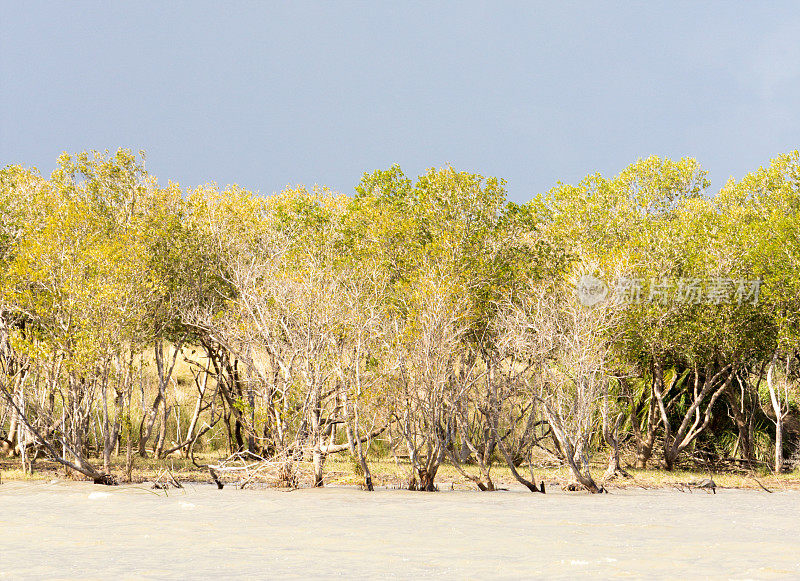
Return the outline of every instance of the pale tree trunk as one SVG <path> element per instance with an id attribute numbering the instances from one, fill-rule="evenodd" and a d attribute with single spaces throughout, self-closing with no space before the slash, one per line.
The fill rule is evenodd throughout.
<path id="1" fill-rule="evenodd" d="M 367 491 L 373 491 L 374 489 L 372 478 L 372 475 L 367 462 L 362 440 L 360 437 L 356 437 L 356 446 L 358 457 L 364 476 L 365 483 L 364 486 Z M 359 423 L 358 411 L 356 406 L 354 421 L 357 430 Z"/>
<path id="2" fill-rule="evenodd" d="M 752 467 L 755 463 L 753 440 L 754 411 L 759 405 L 753 400 L 757 398 L 758 389 L 752 390 L 749 386 L 747 380 L 737 373 L 736 378 L 739 389 L 730 389 L 727 393 L 729 408 L 738 432 L 738 438 L 732 456 L 736 460 L 737 451 L 740 450 L 746 465 Z M 766 364 L 762 368 L 759 377 L 759 384 Z"/>
<path id="3" fill-rule="evenodd" d="M 311 407 L 311 427 L 312 449 L 312 455 L 314 478 L 313 487 L 324 487 L 324 482 L 323 475 L 324 469 L 325 455 L 322 451 L 321 417 L 321 413 L 318 389 L 314 386 L 314 394 Z"/>
<path id="4" fill-rule="evenodd" d="M 420 427 L 416 423 L 420 418 L 415 416 L 416 410 L 409 408 L 404 410 L 404 415 L 399 425 L 407 447 L 411 468 L 408 485 L 409 490 L 432 492 L 436 492 L 435 479 L 439 467 L 445 456 L 445 450 L 450 443 L 448 430 L 443 434 L 436 428 L 428 426 Z M 418 440 L 422 440 L 421 444 Z"/>
<path id="5" fill-rule="evenodd" d="M 783 457 L 783 422 L 780 418 L 776 423 L 776 433 L 775 456 L 775 472 L 779 473 L 783 471 L 784 458 Z"/>
<path id="6" fill-rule="evenodd" d="M 436 459 L 438 454 L 430 454 L 426 459 L 424 464 L 417 463 L 415 469 L 414 479 L 409 488 L 425 492 L 436 492 L 435 478 L 442 458 Z"/>
<path id="7" fill-rule="evenodd" d="M 147 442 L 151 436 L 160 408 L 162 412 L 162 423 L 159 430 L 159 436 L 155 448 L 155 454 L 157 458 L 163 450 L 163 444 L 166 432 L 167 414 L 167 406 L 166 397 L 167 387 L 175 367 L 177 359 L 183 344 L 183 339 L 180 339 L 173 347 L 172 359 L 167 366 L 164 357 L 164 344 L 162 340 L 157 341 L 154 347 L 155 360 L 158 374 L 158 393 L 146 418 L 142 419 L 140 426 L 139 449 L 139 455 L 143 457 L 147 456 L 146 448 Z M 146 429 L 143 428 L 145 421 L 147 425 Z"/>
<path id="8" fill-rule="evenodd" d="M 195 376 L 195 381 L 199 391 L 198 397 L 189 426 L 187 430 L 186 439 L 187 443 L 191 443 L 202 407 L 203 400 L 206 390 L 209 373 L 208 363 L 207 361 L 206 368 L 203 373 L 203 377 L 202 382 L 199 382 Z M 183 448 L 183 454 L 187 459 L 189 455 L 189 447 L 188 445 Z"/>
<path id="9" fill-rule="evenodd" d="M 129 380 L 130 366 L 126 366 L 126 370 L 121 375 L 118 373 L 118 384 L 114 390 L 115 395 L 114 400 L 114 415 L 113 422 L 109 419 L 107 393 L 109 388 L 108 367 L 109 363 L 107 361 L 102 383 L 103 415 L 103 463 L 105 473 L 111 473 L 111 457 L 114 450 L 117 446 L 121 425 L 120 423 L 123 412 L 124 402 L 124 391 L 129 384 Z"/>
<path id="10" fill-rule="evenodd" d="M 629 478 L 630 474 L 622 468 L 620 460 L 619 445 L 619 438 L 618 434 L 621 423 L 625 416 L 623 413 L 618 414 L 612 428 L 607 424 L 606 415 L 604 412 L 603 423 L 603 433 L 604 439 L 609 448 L 609 463 L 602 480 L 606 481 L 618 476 Z"/>
<path id="11" fill-rule="evenodd" d="M 774 372 L 779 356 L 778 351 L 776 350 L 770 363 L 767 373 L 767 383 L 771 402 L 775 418 L 774 422 L 776 426 L 775 449 L 775 462 L 774 469 L 776 473 L 782 472 L 784 463 L 783 450 L 783 421 L 789 411 L 785 409 L 785 403 L 786 399 L 785 394 L 781 394 L 780 389 L 776 389 L 774 376 Z"/>
<path id="12" fill-rule="evenodd" d="M 462 444 L 471 454 L 475 456 L 479 471 L 480 477 L 469 473 L 461 466 L 462 461 L 460 457 L 460 453 L 448 447 L 446 451 L 456 469 L 461 475 L 475 483 L 479 490 L 484 491 L 493 491 L 496 489 L 490 475 L 490 465 L 488 461 L 490 454 L 490 448 L 494 448 L 488 442 L 484 449 L 485 454 L 482 454 L 469 439 L 468 435 L 464 429 L 460 429 L 460 433 Z M 450 438 L 455 441 L 454 437 Z"/>
<path id="13" fill-rule="evenodd" d="M 654 389 L 665 430 L 664 441 L 664 461 L 666 470 L 672 470 L 678 457 L 710 424 L 715 403 L 727 390 L 731 386 L 734 375 L 734 369 L 732 365 L 725 365 L 715 374 L 711 365 L 707 365 L 701 388 L 700 383 L 700 372 L 697 365 L 693 371 L 694 378 L 691 404 L 685 413 L 681 423 L 677 430 L 673 434 L 667 413 L 665 399 L 668 392 L 687 375 L 686 373 L 680 378 L 675 374 L 668 387 L 664 389 L 663 367 L 660 362 L 656 362 Z M 708 402 L 703 412 L 702 407 L 708 397 Z"/>
<path id="14" fill-rule="evenodd" d="M 609 421 L 609 402 L 610 396 L 608 386 L 608 380 L 604 384 L 604 390 L 602 412 L 602 434 L 605 442 L 609 447 L 609 463 L 606 471 L 603 476 L 603 480 L 606 481 L 618 476 L 630 477 L 630 476 L 622 467 L 620 462 L 619 445 L 619 429 L 621 424 L 625 417 L 625 413 L 618 413 L 616 419 L 612 422 Z M 620 380 L 620 386 L 624 388 L 624 384 Z"/>
<path id="15" fill-rule="evenodd" d="M 358 460 L 360 466 L 364 477 L 364 488 L 368 491 L 374 491 L 371 472 L 368 465 L 360 433 L 359 411 L 357 402 L 351 402 L 348 395 L 347 386 L 343 386 L 342 394 L 346 417 L 345 428 L 351 455 Z"/>
<path id="16" fill-rule="evenodd" d="M 156 441 L 153 452 L 155 458 L 163 458 L 163 453 L 164 445 L 166 438 L 167 424 L 172 407 L 167 407 L 166 394 L 161 400 L 161 406 L 162 410 L 160 416 L 160 420 L 157 440 Z"/>
<path id="17" fill-rule="evenodd" d="M 18 441 L 17 437 L 18 417 L 18 413 L 15 408 L 11 408 L 11 414 L 10 425 L 8 433 L 8 441 L 11 453 L 16 455 Z M 13 396 L 16 397 L 16 389 Z"/>
<path id="18" fill-rule="evenodd" d="M 660 361 L 655 361 L 653 365 L 653 394 L 656 400 L 661 416 L 661 420 L 664 427 L 664 461 L 666 470 L 672 470 L 675 457 L 673 453 L 672 430 L 668 417 L 665 401 L 665 396 L 674 386 L 677 381 L 677 373 L 673 378 L 669 386 L 665 389 L 663 372 L 663 367 Z M 696 382 L 700 379 L 695 376 Z"/>
<path id="19" fill-rule="evenodd" d="M 133 428 L 131 422 L 127 422 L 126 454 L 125 473 L 126 481 L 131 482 L 134 463 L 133 442 Z"/>
<path id="20" fill-rule="evenodd" d="M 31 471 L 27 460 L 27 441 L 25 427 L 23 422 L 17 422 L 17 441 L 20 454 L 20 460 L 24 474 Z M 20 383 L 20 386 L 18 394 L 19 398 L 19 414 L 24 417 L 25 411 L 25 397 L 24 382 L 25 376 Z"/>
<path id="21" fill-rule="evenodd" d="M 534 492 L 545 493 L 545 488 L 543 480 L 540 484 L 540 488 L 536 486 L 532 469 L 531 470 L 531 480 L 528 480 L 521 475 L 517 469 L 512 458 L 498 434 L 494 423 L 491 423 L 491 427 L 497 442 L 497 446 L 505 460 L 508 467 L 514 477 L 518 482 L 526 487 L 529 491 Z"/>
<path id="22" fill-rule="evenodd" d="M 480 450 L 473 442 L 470 437 L 470 428 L 469 409 L 471 399 L 465 390 L 455 398 L 453 425 L 452 432 L 458 431 L 461 443 L 461 451 L 455 449 L 456 436 L 455 432 L 449 439 L 455 444 L 446 447 L 446 451 L 454 466 L 461 475 L 475 483 L 480 491 L 494 491 L 496 488 L 491 478 L 491 457 L 500 438 L 495 426 L 500 407 L 496 393 L 494 366 L 491 362 L 487 362 L 485 399 L 482 404 L 477 404 L 478 409 L 488 425 L 483 428 L 484 438 Z M 461 465 L 465 456 L 467 458 L 472 455 L 478 465 L 479 475 L 469 474 Z M 471 375 L 476 357 L 471 364 L 467 362 L 462 366 L 460 381 L 462 385 L 467 383 L 466 378 Z"/>
<path id="23" fill-rule="evenodd" d="M 424 453 L 420 454 L 414 444 L 414 436 L 410 433 L 406 433 L 405 438 L 411 464 L 411 475 L 409 481 L 409 490 L 414 490 L 428 492 L 436 492 L 435 479 L 439 467 L 444 458 L 446 449 L 449 444 L 449 438 L 442 440 L 440 435 L 436 436 L 434 441 L 427 440 L 420 448 Z M 429 433 L 424 435 L 430 437 L 434 435 Z"/>
<path id="24" fill-rule="evenodd" d="M 188 458 L 191 456 L 193 447 L 197 440 L 212 428 L 216 424 L 217 420 L 213 420 L 213 409 L 211 423 L 206 425 L 200 430 L 196 429 L 200 414 L 205 410 L 213 406 L 213 397 L 211 402 L 204 405 L 204 399 L 207 389 L 207 385 L 209 374 L 210 376 L 208 363 L 202 374 L 202 381 L 198 380 L 199 374 L 194 376 L 194 380 L 198 390 L 198 397 L 186 435 L 184 439 L 171 448 L 163 451 L 163 455 L 167 456 L 179 450 L 180 450 L 183 457 Z"/>
<path id="25" fill-rule="evenodd" d="M 590 473 L 588 453 L 588 434 L 578 435 L 574 445 L 563 426 L 561 418 L 558 413 L 549 406 L 544 400 L 540 400 L 546 418 L 564 453 L 567 462 L 575 479 L 587 490 L 593 494 L 603 492 L 601 488 L 597 486 Z"/>
<path id="26" fill-rule="evenodd" d="M 319 447 L 316 447 L 313 451 L 313 460 L 314 480 L 313 487 L 324 487 L 324 465 L 325 457 L 320 451 Z"/>
<path id="27" fill-rule="evenodd" d="M 151 407 L 148 411 L 147 415 L 142 418 L 139 429 L 138 452 L 141 457 L 146 458 L 147 456 L 146 446 L 152 432 L 158 413 L 162 397 L 160 389 Z M 146 428 L 144 427 L 146 423 Z"/>

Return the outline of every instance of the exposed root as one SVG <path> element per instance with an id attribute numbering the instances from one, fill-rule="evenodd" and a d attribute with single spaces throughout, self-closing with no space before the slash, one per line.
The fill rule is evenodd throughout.
<path id="1" fill-rule="evenodd" d="M 224 488 L 224 484 L 220 479 L 217 473 L 215 472 L 213 468 L 209 467 L 208 469 L 211 476 L 214 482 L 220 490 Z"/>

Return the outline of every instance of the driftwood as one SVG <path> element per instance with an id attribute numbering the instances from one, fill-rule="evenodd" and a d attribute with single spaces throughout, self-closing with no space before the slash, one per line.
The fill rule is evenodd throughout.
<path id="1" fill-rule="evenodd" d="M 772 491 L 767 488 L 752 474 L 748 474 L 748 476 L 754 480 L 763 490 L 769 493 L 770 493 L 774 492 Z"/>
<path id="2" fill-rule="evenodd" d="M 182 489 L 183 485 L 177 480 L 171 470 L 172 469 L 162 469 L 151 488 L 155 489 L 166 490 L 172 487 L 178 489 Z"/>
<path id="3" fill-rule="evenodd" d="M 216 485 L 220 489 L 227 483 L 235 483 L 240 489 L 255 483 L 260 483 L 283 488 L 297 488 L 299 484 L 297 461 L 294 456 L 281 455 L 267 459 L 250 451 L 241 451 L 233 454 L 218 464 L 208 465 L 209 472 Z"/>
<path id="4" fill-rule="evenodd" d="M 563 490 L 571 492 L 578 492 L 587 491 L 584 485 L 580 483 L 576 482 L 572 482 L 562 487 Z M 603 494 L 603 493 L 608 494 L 608 492 L 604 486 L 599 486 L 596 493 Z"/>
<path id="5" fill-rule="evenodd" d="M 688 491 L 690 492 L 695 489 L 701 489 L 711 493 L 716 494 L 716 483 L 710 478 L 701 479 L 682 483 L 678 483 L 674 486 L 679 490 L 683 492 Z"/>

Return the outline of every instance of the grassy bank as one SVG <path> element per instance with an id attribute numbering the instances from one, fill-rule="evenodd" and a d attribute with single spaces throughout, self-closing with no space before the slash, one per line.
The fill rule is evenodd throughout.
<path id="1" fill-rule="evenodd" d="M 668 471 L 657 469 L 628 469 L 630 478 L 618 477 L 604 484 L 610 489 L 619 488 L 663 489 L 672 488 L 697 479 L 712 477 L 720 488 L 762 489 L 762 485 L 771 490 L 800 490 L 800 471 L 777 475 L 764 472 L 715 472 L 687 469 Z M 207 468 L 194 465 L 190 460 L 179 458 L 160 460 L 137 457 L 132 476 L 133 483 L 151 482 L 164 477 L 168 471 L 180 482 L 212 482 Z M 44 460 L 38 460 L 33 474 L 24 474 L 18 461 L 0 460 L 0 477 L 4 481 L 44 481 L 56 478 L 71 478 L 59 464 Z M 390 488 L 405 488 L 410 470 L 407 460 L 372 459 L 370 465 L 375 486 Z M 363 482 L 355 463 L 346 455 L 331 456 L 326 462 L 325 483 L 336 486 L 358 486 Z M 476 490 L 474 483 L 463 477 L 452 465 L 442 465 L 437 475 L 439 490 Z M 572 481 L 567 468 L 533 468 L 536 481 L 543 481 L 550 487 L 561 487 Z M 519 486 L 505 465 L 496 465 L 491 470 L 492 480 L 498 488 L 515 488 Z M 217 464 L 225 460 L 219 455 L 205 454 L 195 458 L 199 464 Z M 120 481 L 124 481 L 124 458 L 115 459 L 111 470 Z M 302 475 L 311 468 L 305 463 L 298 465 L 301 487 L 309 484 Z M 596 479 L 602 475 L 604 467 L 598 464 L 595 469 Z M 239 477 L 231 475 L 225 479 L 232 484 L 238 483 Z M 467 465 L 467 472 L 474 472 Z M 531 475 L 525 471 L 526 478 Z"/>

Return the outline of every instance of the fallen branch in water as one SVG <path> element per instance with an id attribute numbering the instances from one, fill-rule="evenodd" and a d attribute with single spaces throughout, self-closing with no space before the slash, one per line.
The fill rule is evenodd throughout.
<path id="1" fill-rule="evenodd" d="M 767 488 L 752 474 L 748 474 L 748 476 L 754 480 L 762 489 L 769 493 L 773 493 L 773 491 L 772 491 Z"/>
<path id="2" fill-rule="evenodd" d="M 166 490 L 171 486 L 179 489 L 183 489 L 183 485 L 176 479 L 172 472 L 172 470 L 167 468 L 160 471 L 158 476 L 152 486 L 153 489 Z"/>

